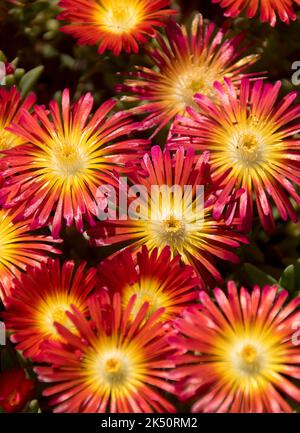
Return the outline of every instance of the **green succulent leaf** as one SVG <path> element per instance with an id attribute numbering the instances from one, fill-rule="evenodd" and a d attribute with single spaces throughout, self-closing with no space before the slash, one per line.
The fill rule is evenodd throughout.
<path id="1" fill-rule="evenodd" d="M 262 287 L 266 285 L 271 285 L 278 284 L 278 282 L 276 279 L 262 271 L 262 270 L 253 265 L 247 262 L 244 266 L 246 277 L 250 285 L 258 285 Z"/>
<path id="2" fill-rule="evenodd" d="M 45 67 L 41 66 L 35 67 L 37 68 L 32 69 L 25 74 L 21 79 L 19 85 L 22 95 L 25 96 L 32 90 L 39 79 Z"/>
<path id="3" fill-rule="evenodd" d="M 296 291 L 300 290 L 300 259 L 293 265 L 289 265 L 284 271 L 279 281 L 280 286 L 281 286 L 287 290 L 291 293 L 293 293 Z"/>

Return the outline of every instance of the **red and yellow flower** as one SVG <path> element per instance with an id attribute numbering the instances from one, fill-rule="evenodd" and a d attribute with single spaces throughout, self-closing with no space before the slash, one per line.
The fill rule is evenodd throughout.
<path id="1" fill-rule="evenodd" d="M 287 24 L 288 24 L 292 21 L 296 20 L 297 16 L 293 7 L 294 4 L 300 5 L 300 0 L 228 0 L 212 0 L 213 3 L 218 3 L 221 7 L 226 8 L 224 15 L 231 18 L 234 18 L 239 15 L 245 10 L 248 18 L 253 18 L 258 12 L 260 15 L 260 20 L 263 22 L 268 22 L 272 26 L 276 26 L 277 16 L 278 16 L 280 20 Z"/>
<path id="2" fill-rule="evenodd" d="M 13 369 L 0 372 L 0 408 L 9 413 L 14 413 L 19 412 L 23 410 L 25 406 L 34 395 L 34 382 L 30 379 L 27 378 L 23 369 Z"/>
<path id="3" fill-rule="evenodd" d="M 78 231 L 83 231 L 83 219 L 93 225 L 93 217 L 98 212 L 96 196 L 98 187 L 104 184 L 117 185 L 115 170 L 121 173 L 129 170 L 130 162 L 138 158 L 140 150 L 144 152 L 148 145 L 148 141 L 125 137 L 135 130 L 136 126 L 124 111 L 108 116 L 117 102 L 111 100 L 104 102 L 90 118 L 94 98 L 89 93 L 80 98 L 74 106 L 70 106 L 69 90 L 65 90 L 63 94 L 61 108 L 56 101 L 51 101 L 49 113 L 44 107 L 35 107 L 35 116 L 25 111 L 18 125 L 13 125 L 10 130 L 28 142 L 27 143 L 9 151 L 3 161 L 10 166 L 2 172 L 6 181 L 0 192 L 6 207 L 18 208 L 22 202 L 27 206 L 20 217 L 31 219 L 31 230 L 52 223 L 52 233 L 55 238 L 59 235 L 63 219 L 69 227 L 75 222 Z"/>
<path id="4" fill-rule="evenodd" d="M 120 296 L 117 292 L 111 302 L 109 296 L 105 302 L 101 298 L 93 296 L 89 301 L 90 322 L 74 306 L 68 316 L 76 328 L 77 334 L 71 332 L 64 326 L 57 324 L 57 330 L 65 342 L 46 342 L 43 346 L 43 361 L 53 365 L 34 368 L 40 380 L 51 384 L 44 392 L 44 396 L 51 396 L 49 403 L 55 406 L 54 412 L 65 412 L 69 413 L 84 412 L 100 413 L 107 412 L 174 412 L 174 407 L 161 392 L 173 392 L 174 386 L 168 380 L 168 369 L 172 368 L 173 363 L 168 360 L 169 355 L 173 353 L 165 337 L 164 325 L 158 319 L 163 310 L 156 311 L 147 319 L 148 303 L 144 304 L 137 313 L 132 321 L 128 320 L 132 313 L 136 299 L 133 295 L 126 307 L 122 308 Z"/>
<path id="5" fill-rule="evenodd" d="M 4 87 L 0 87 L 0 152 L 7 149 L 17 146 L 24 143 L 24 139 L 18 136 L 13 132 L 7 129 L 7 127 L 11 126 L 14 122 L 16 125 L 19 121 L 23 111 L 28 111 L 33 105 L 36 99 L 34 94 L 29 95 L 23 102 L 20 93 L 15 86 L 8 90 Z"/>
<path id="6" fill-rule="evenodd" d="M 177 357 L 177 366 L 172 376 L 180 381 L 179 392 L 182 399 L 193 399 L 192 412 L 291 412 L 292 408 L 288 399 L 300 402 L 300 390 L 292 379 L 300 379 L 300 356 L 299 345 L 293 338 L 300 319 L 300 296 L 285 305 L 288 294 L 287 290 L 279 292 L 276 286 L 266 286 L 261 290 L 257 285 L 250 294 L 243 286 L 239 293 L 233 281 L 228 283 L 228 296 L 220 289 L 214 289 L 215 302 L 203 291 L 200 296 L 201 308 L 188 310 L 174 323 L 178 333 L 169 340 L 174 346 L 182 351 Z"/>
<path id="7" fill-rule="evenodd" d="M 165 247 L 159 254 L 157 248 L 153 249 L 151 254 L 144 245 L 135 259 L 129 249 L 127 249 L 110 259 L 103 261 L 99 266 L 99 277 L 100 283 L 109 291 L 120 292 L 123 304 L 126 306 L 132 296 L 136 294 L 135 312 L 139 310 L 144 303 L 148 302 L 150 306 L 148 312 L 150 314 L 160 308 L 164 308 L 164 312 L 160 320 L 171 320 L 175 317 L 187 307 L 192 305 L 198 296 L 197 288 L 199 282 L 192 267 L 180 263 L 180 255 L 172 259 L 170 247 Z"/>
<path id="8" fill-rule="evenodd" d="M 72 331 L 74 327 L 66 315 L 66 311 L 70 311 L 73 304 L 81 312 L 86 314 L 87 308 L 86 301 L 91 293 L 95 288 L 97 283 L 96 268 L 85 269 L 86 264 L 82 262 L 76 270 L 74 261 L 67 261 L 61 266 L 58 260 L 49 259 L 47 262 L 32 268 L 28 268 L 26 273 L 21 274 L 18 280 L 14 281 L 14 287 L 10 295 L 5 299 L 6 309 L 2 314 L 6 328 L 12 335 L 11 340 L 17 344 L 16 348 L 24 353 L 24 356 L 36 359 L 40 354 L 40 344 L 47 339 L 57 341 L 60 337 L 53 322 L 59 322 Z"/>
<path id="9" fill-rule="evenodd" d="M 257 59 L 257 55 L 241 56 L 245 49 L 243 42 L 244 35 L 240 35 L 230 38 L 228 32 L 223 29 L 216 29 L 215 23 L 205 22 L 199 13 L 194 19 L 190 29 L 179 25 L 174 20 L 170 20 L 166 29 L 166 41 L 159 33 L 156 38 L 159 47 L 148 49 L 148 55 L 155 68 L 136 66 L 136 72 L 131 73 L 130 78 L 126 79 L 124 84 L 117 86 L 117 90 L 125 93 L 124 100 L 142 102 L 141 106 L 133 111 L 144 113 L 149 113 L 143 123 L 145 127 L 151 127 L 158 124 L 158 130 L 174 119 L 177 114 L 184 114 L 187 106 L 194 105 L 193 96 L 197 93 L 214 96 L 215 92 L 213 84 L 217 79 L 222 82 L 225 77 L 230 78 L 237 86 L 244 75 L 245 69 L 253 64 Z"/>
<path id="10" fill-rule="evenodd" d="M 63 10 L 59 16 L 59 18 L 68 22 L 68 24 L 62 27 L 62 31 L 71 35 L 78 39 L 80 44 L 99 45 L 98 50 L 100 54 L 104 53 L 107 49 L 113 51 L 114 55 L 119 55 L 123 49 L 126 53 L 139 52 L 139 44 L 145 44 L 149 37 L 153 37 L 156 34 L 155 27 L 163 27 L 167 17 L 177 12 L 168 8 L 170 4 L 170 0 L 60 0 L 59 5 Z"/>
<path id="11" fill-rule="evenodd" d="M 185 264 L 194 265 L 198 272 L 200 282 L 203 287 L 214 280 L 222 281 L 221 275 L 214 265 L 214 259 L 217 258 L 234 262 L 239 262 L 238 257 L 229 249 L 238 247 L 241 242 L 247 242 L 246 238 L 234 231 L 234 227 L 237 222 L 233 221 L 231 230 L 222 221 L 215 221 L 212 217 L 213 197 L 201 189 L 197 191 L 197 186 L 205 186 L 206 190 L 210 184 L 209 167 L 209 153 L 196 157 L 192 148 L 185 153 L 181 147 L 172 159 L 168 150 L 162 151 L 159 146 L 153 146 L 150 153 L 144 156 L 142 166 L 135 180 L 142 188 L 138 202 L 136 211 L 128 212 L 128 218 L 124 220 L 120 218 L 99 222 L 97 227 L 89 229 L 88 233 L 98 246 L 119 243 L 129 244 L 136 250 L 145 244 L 150 252 L 156 248 L 161 252 L 166 246 L 170 247 L 173 257 L 179 254 Z M 132 202 L 129 207 L 131 211 Z M 202 197 L 204 202 L 202 206 Z"/>
<path id="12" fill-rule="evenodd" d="M 12 282 L 13 278 L 19 276 L 21 271 L 25 271 L 28 266 L 33 266 L 43 261 L 47 260 L 47 254 L 52 253 L 60 253 L 60 251 L 53 246 L 54 241 L 52 237 L 43 235 L 37 235 L 29 233 L 29 226 L 28 221 L 20 222 L 14 222 L 14 214 L 10 214 L 8 211 L 0 210 L 0 235 L 1 239 L 0 256 L 0 295 L 3 300 L 9 295 L 12 289 Z"/>
<path id="13" fill-rule="evenodd" d="M 300 131 L 300 104 L 292 105 L 298 93 L 292 92 L 276 103 L 281 84 L 264 84 L 261 79 L 252 84 L 247 79 L 242 82 L 240 92 L 235 91 L 233 84 L 227 80 L 224 87 L 219 83 L 214 84 L 219 97 L 219 102 L 215 102 L 203 95 L 196 95 L 195 100 L 202 112 L 188 108 L 190 118 L 179 118 L 173 130 L 179 136 L 173 140 L 173 144 L 190 146 L 199 151 L 209 150 L 211 157 L 211 171 L 214 182 L 220 184 L 220 194 L 214 208 L 214 216 L 217 220 L 223 216 L 229 219 L 235 215 L 243 221 L 242 228 L 250 231 L 253 217 L 253 195 L 255 196 L 256 206 L 263 226 L 267 232 L 272 232 L 275 228 L 272 206 L 274 202 L 282 219 L 297 222 L 297 213 L 289 197 L 299 206 L 300 197 L 294 186 L 300 184 L 300 140 L 292 137 Z M 236 195 L 237 201 L 229 206 L 228 200 L 231 195 Z"/>

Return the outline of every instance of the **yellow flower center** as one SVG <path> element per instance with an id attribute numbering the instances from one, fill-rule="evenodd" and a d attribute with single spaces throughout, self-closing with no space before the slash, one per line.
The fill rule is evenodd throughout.
<path id="1" fill-rule="evenodd" d="M 117 355 L 114 356 L 104 361 L 103 370 L 103 374 L 105 381 L 109 383 L 111 385 L 119 383 L 123 383 L 127 380 L 128 376 L 128 364 L 127 360 L 123 359 L 121 360 L 119 356 Z"/>
<path id="2" fill-rule="evenodd" d="M 195 195 L 192 189 L 187 188 L 183 194 L 181 186 L 172 197 L 162 194 L 158 200 L 151 191 L 151 202 L 149 208 L 145 207 L 143 211 L 145 218 L 141 223 L 141 227 L 144 234 L 143 242 L 147 245 L 149 249 L 157 248 L 161 251 L 165 246 L 169 246 L 173 255 L 180 254 L 183 263 L 190 263 L 188 256 L 194 248 L 195 243 L 199 247 L 204 239 L 208 220 L 206 222 L 206 215 L 208 216 L 210 209 L 204 209 L 201 191 Z"/>
<path id="3" fill-rule="evenodd" d="M 9 131 L 3 130 L 5 129 L 0 126 L 0 151 L 10 149 L 23 143 L 23 140 L 15 135 Z"/>
<path id="4" fill-rule="evenodd" d="M 233 352 L 233 363 L 234 367 L 239 374 L 243 376 L 255 376 L 260 374 L 266 363 L 266 357 L 264 351 L 259 346 L 254 343 L 250 342 L 249 344 L 248 342 L 243 344 Z"/>
<path id="5" fill-rule="evenodd" d="M 75 328 L 73 324 L 65 313 L 70 310 L 70 305 L 68 304 L 59 304 L 49 309 L 48 314 L 45 316 L 44 321 L 44 325 L 47 330 L 51 333 L 53 338 L 58 338 L 58 335 L 56 329 L 54 325 L 54 321 L 64 326 L 73 332 Z"/>
<path id="6" fill-rule="evenodd" d="M 245 129 L 247 130 L 238 131 L 234 134 L 231 140 L 230 147 L 231 158 L 236 162 L 240 163 L 244 167 L 253 167 L 263 162 L 265 154 L 264 149 L 265 148 L 264 143 L 263 136 L 258 132 Z"/>
<path id="7" fill-rule="evenodd" d="M 86 157 L 80 146 L 73 144 L 63 143 L 53 147 L 52 160 L 52 165 L 56 173 L 61 177 L 66 178 L 78 175 L 84 172 L 84 170 L 86 167 Z"/>
<path id="8" fill-rule="evenodd" d="M 100 12 L 97 20 L 101 26 L 105 26 L 109 31 L 115 34 L 120 34 L 129 32 L 136 27 L 137 24 L 141 21 L 142 17 L 141 11 L 142 13 L 141 5 L 138 5 L 137 2 L 132 2 L 128 0 L 112 0 L 111 5 Z"/>
<path id="9" fill-rule="evenodd" d="M 244 346 L 239 354 L 240 359 L 239 362 L 239 369 L 245 374 L 252 375 L 258 373 L 260 373 L 262 365 L 262 360 L 260 355 L 255 347 L 250 344 L 246 344 L 248 345 Z"/>
<path id="10" fill-rule="evenodd" d="M 252 346 L 250 344 L 245 346 L 244 346 L 240 353 L 241 359 L 246 363 L 251 364 L 251 363 L 253 364 L 257 358 L 258 353 L 256 349 Z"/>
<path id="11" fill-rule="evenodd" d="M 134 363 L 127 354 L 125 349 L 121 349 L 117 348 L 107 349 L 106 345 L 109 346 L 110 342 L 106 342 L 106 344 L 102 344 L 98 351 L 86 359 L 87 363 L 86 366 L 94 381 L 95 387 L 103 386 L 110 390 L 113 387 L 120 389 L 128 386 L 132 378 Z"/>
<path id="12" fill-rule="evenodd" d="M 171 232 L 175 232 L 175 233 L 182 228 L 182 222 L 178 220 L 175 219 L 174 216 L 171 215 L 169 219 L 165 221 L 164 222 L 164 226 L 166 231 Z"/>
<path id="13" fill-rule="evenodd" d="M 181 109 L 185 109 L 186 106 L 190 106 L 194 107 L 196 106 L 194 102 L 193 98 L 195 94 L 200 93 L 208 96 L 213 97 L 215 93 L 214 92 L 213 83 L 218 79 L 218 75 L 215 70 L 212 69 L 212 67 L 202 66 L 193 66 L 189 65 L 189 69 L 176 77 L 175 85 L 172 91 L 174 92 L 175 98 L 178 102 L 182 104 Z"/>
<path id="14" fill-rule="evenodd" d="M 117 373 L 119 372 L 121 368 L 121 364 L 120 361 L 114 358 L 110 358 L 112 359 L 107 360 L 105 366 L 105 370 L 106 368 L 107 373 Z"/>
<path id="15" fill-rule="evenodd" d="M 258 139 L 255 135 L 250 134 L 246 134 L 242 136 L 241 136 L 237 145 L 238 155 L 239 153 L 240 158 L 244 160 L 245 161 L 250 161 L 248 162 L 256 161 L 261 155 L 260 147 L 260 143 Z"/>
<path id="16" fill-rule="evenodd" d="M 281 334 L 276 332 L 272 332 L 271 327 L 267 333 L 264 327 L 257 323 L 236 323 L 226 326 L 222 329 L 222 333 L 214 340 L 213 351 L 216 371 L 219 376 L 220 380 L 229 385 L 233 389 L 241 391 L 245 395 L 251 396 L 256 393 L 267 389 L 269 383 L 269 379 L 279 372 L 285 361 L 286 353 Z"/>
<path id="17" fill-rule="evenodd" d="M 197 80 L 192 80 L 191 84 L 190 84 L 189 88 L 192 92 L 194 94 L 200 90 L 204 87 L 205 87 L 205 80 L 202 78 L 201 78 Z"/>
<path id="18" fill-rule="evenodd" d="M 124 306 L 127 305 L 130 299 L 134 295 L 136 295 L 136 299 L 132 313 L 132 318 L 136 317 L 136 315 L 144 303 L 148 302 L 149 308 L 147 314 L 148 317 L 160 308 L 165 308 L 166 310 L 161 318 L 166 319 L 168 316 L 168 307 L 170 303 L 170 299 L 168 295 L 162 290 L 162 282 L 157 281 L 153 279 L 149 279 L 133 285 L 129 285 L 125 288 L 123 296 L 123 300 Z"/>
<path id="19" fill-rule="evenodd" d="M 59 305 L 54 308 L 50 314 L 50 320 L 53 322 L 57 322 L 63 324 L 64 324 L 69 320 L 66 315 L 66 312 L 69 307 L 67 306 Z"/>
<path id="20" fill-rule="evenodd" d="M 134 293 L 137 295 L 136 301 L 132 315 L 133 315 L 134 318 L 135 316 L 145 302 L 149 303 L 150 308 L 149 309 L 148 313 L 150 314 L 158 309 L 162 307 L 164 307 L 164 302 L 163 297 L 162 297 L 157 293 L 156 292 L 154 286 L 153 288 L 149 287 L 149 288 L 142 289 L 144 288 L 136 289 L 138 290 Z"/>
<path id="21" fill-rule="evenodd" d="M 178 248 L 182 244 L 183 244 L 185 240 L 186 234 L 185 224 L 183 220 L 176 219 L 172 214 L 167 219 L 163 220 L 158 230 L 158 234 L 162 243 L 164 243 L 174 248 Z"/>
<path id="22" fill-rule="evenodd" d="M 211 163 L 218 166 L 218 170 L 233 169 L 232 174 L 240 176 L 240 181 L 244 175 L 244 183 L 247 178 L 250 182 L 257 174 L 260 178 L 262 172 L 266 172 L 277 164 L 281 164 L 282 156 L 285 148 L 283 142 L 284 134 L 278 130 L 278 125 L 266 116 L 259 117 L 255 114 L 251 113 L 245 107 L 235 114 L 233 119 L 233 113 L 228 113 L 220 123 L 219 127 L 212 131 L 210 139 L 211 147 Z"/>
<path id="23" fill-rule="evenodd" d="M 69 299 L 64 296 L 62 299 L 56 298 L 49 298 L 42 302 L 38 310 L 36 319 L 40 326 L 42 331 L 47 335 L 50 335 L 52 339 L 56 340 L 60 338 L 54 325 L 54 321 L 62 325 L 72 332 L 76 333 L 76 329 L 74 325 L 71 321 L 66 314 L 66 311 L 70 311 L 70 307 L 72 304 L 76 305 L 75 299 Z"/>

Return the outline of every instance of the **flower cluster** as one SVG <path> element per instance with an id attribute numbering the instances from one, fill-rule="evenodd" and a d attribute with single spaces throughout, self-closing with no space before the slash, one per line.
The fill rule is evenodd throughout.
<path id="1" fill-rule="evenodd" d="M 97 45 L 96 55 L 104 63 L 111 58 L 118 63 L 124 54 L 134 56 L 126 74 L 119 74 L 114 97 L 100 103 L 90 92 L 73 93 L 67 87 L 45 104 L 38 97 L 14 86 L 0 86 L 0 284 L 1 316 L 12 349 L 22 360 L 22 368 L 0 371 L 0 409 L 6 412 L 25 411 L 30 401 L 43 395 L 50 410 L 61 413 L 174 412 L 183 407 L 192 412 L 293 412 L 300 402 L 300 296 L 285 289 L 286 285 L 300 282 L 291 272 L 292 263 L 277 285 L 261 281 L 246 287 L 239 263 L 257 251 L 255 231 L 260 230 L 260 242 L 275 233 L 281 222 L 297 223 L 300 203 L 300 109 L 296 92 L 284 93 L 280 81 L 273 83 L 262 77 L 266 72 L 252 72 L 259 56 L 247 41 L 245 33 L 237 33 L 226 23 L 220 27 L 196 13 L 190 25 L 181 25 L 169 0 L 60 0 L 57 22 L 64 21 L 61 31 L 75 37 L 80 45 Z M 235 17 L 245 9 L 251 19 L 260 8 L 260 20 L 275 25 L 277 16 L 286 23 L 297 18 L 290 1 L 213 0 L 226 8 L 225 16 Z M 145 53 L 145 64 L 137 60 L 141 51 Z"/>

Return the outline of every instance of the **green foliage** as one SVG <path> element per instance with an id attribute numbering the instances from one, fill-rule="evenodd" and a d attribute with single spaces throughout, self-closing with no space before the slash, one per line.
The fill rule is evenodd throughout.
<path id="1" fill-rule="evenodd" d="M 289 265 L 284 271 L 279 281 L 280 286 L 286 289 L 293 295 L 296 291 L 300 292 L 300 260 L 299 258 L 295 264 L 293 264 Z"/>
<path id="2" fill-rule="evenodd" d="M 31 70 L 26 73 L 21 79 L 19 85 L 21 92 L 24 97 L 27 96 L 30 91 L 34 89 L 34 88 L 44 69 L 44 67 L 42 66 L 37 66 Z"/>
<path id="3" fill-rule="evenodd" d="M 115 57 L 109 53 L 98 55 L 96 47 L 78 45 L 72 37 L 60 32 L 61 23 L 56 18 L 59 11 L 56 0 L 20 0 L 14 5 L 10 5 L 5 20 L 1 21 L 0 44 L 0 61 L 11 64 L 11 70 L 6 79 L 6 86 L 18 85 L 24 97 L 34 90 L 40 104 L 48 104 L 51 99 L 61 98 L 61 90 L 68 87 L 74 100 L 86 92 L 92 92 L 97 106 L 105 99 L 115 96 L 115 87 L 137 65 L 149 66 L 149 61 L 143 48 L 138 54 L 129 56 L 125 54 Z M 277 284 L 279 288 L 288 290 L 291 298 L 300 293 L 300 224 L 282 222 L 276 214 L 276 233 L 270 236 L 266 235 L 256 218 L 250 238 L 250 244 L 240 249 L 240 264 L 220 263 L 220 271 L 226 280 L 232 279 L 250 288 L 254 285 L 262 286 Z M 249 45 L 247 53 L 260 54 L 260 61 L 252 67 L 251 71 L 262 71 L 271 83 L 278 79 L 283 81 L 283 93 L 292 90 L 299 90 L 299 86 L 294 86 L 291 81 L 293 61 L 300 61 L 300 39 L 294 36 L 299 33 L 300 14 L 297 21 L 288 26 L 280 23 L 274 28 L 260 22 L 258 18 L 250 20 L 242 16 L 231 21 L 233 34 L 245 31 Z M 63 250 L 62 259 L 73 259 L 77 262 L 84 260 L 91 265 L 96 265 L 104 258 L 116 252 L 119 247 L 92 248 L 84 237 L 72 227 L 66 229 L 63 234 Z M 179 0 L 171 2 L 178 12 L 177 20 L 183 23 L 189 22 L 196 11 L 200 11 L 206 18 L 213 19 L 219 26 L 226 21 L 220 7 L 212 4 L 211 0 Z M 10 344 L 0 349 L 0 370 L 8 370 L 20 366 L 25 368 L 29 377 L 35 377 L 32 367 Z M 39 394 L 38 399 L 30 402 L 25 411 L 35 413 L 40 412 L 41 399 Z M 166 127 L 155 139 L 155 144 L 164 145 L 168 131 Z M 118 109 L 131 108 L 130 103 L 119 101 Z"/>
<path id="4" fill-rule="evenodd" d="M 250 285 L 257 285 L 261 287 L 268 285 L 278 284 L 278 282 L 270 275 L 269 275 L 250 263 L 246 263 L 244 266 L 244 269 Z"/>

